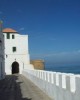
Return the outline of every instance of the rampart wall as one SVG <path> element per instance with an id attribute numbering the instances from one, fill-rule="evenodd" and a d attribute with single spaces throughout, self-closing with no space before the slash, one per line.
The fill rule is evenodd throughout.
<path id="1" fill-rule="evenodd" d="M 24 76 L 28 78 L 42 90 L 47 94 L 54 100 L 80 100 L 80 75 L 70 74 L 65 73 L 53 72 L 49 71 L 35 70 L 30 70 L 24 69 L 26 70 L 22 70 L 24 71 L 22 72 Z"/>

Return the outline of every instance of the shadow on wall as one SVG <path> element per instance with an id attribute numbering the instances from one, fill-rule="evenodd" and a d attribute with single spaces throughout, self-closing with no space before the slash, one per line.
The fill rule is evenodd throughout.
<path id="1" fill-rule="evenodd" d="M 24 82 L 18 81 L 18 76 L 16 75 L 7 75 L 6 78 L 0 81 L 0 100 L 7 100 L 5 99 L 10 100 L 33 100 L 31 98 L 27 97 L 23 98 L 22 95 L 20 85 Z"/>

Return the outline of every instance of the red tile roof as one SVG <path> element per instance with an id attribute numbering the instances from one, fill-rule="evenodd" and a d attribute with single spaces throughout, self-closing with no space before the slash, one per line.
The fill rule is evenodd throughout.
<path id="1" fill-rule="evenodd" d="M 4 28 L 2 32 L 5 33 L 9 32 L 10 33 L 16 33 L 18 32 L 10 28 L 5 28 L 5 30 Z"/>

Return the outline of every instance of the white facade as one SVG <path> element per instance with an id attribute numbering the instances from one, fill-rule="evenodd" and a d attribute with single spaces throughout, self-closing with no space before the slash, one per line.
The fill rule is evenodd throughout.
<path id="1" fill-rule="evenodd" d="M 0 20 L 0 80 L 4 78 L 5 77 L 5 73 L 4 62 L 4 38 L 2 32 L 2 22 Z"/>
<path id="2" fill-rule="evenodd" d="M 28 69 L 33 69 L 33 67 L 30 63 L 30 59 L 28 49 L 28 35 L 22 35 L 18 34 L 15 30 L 8 28 L 3 30 L 5 45 L 5 70 L 6 74 L 19 73 L 21 74 L 23 69 L 27 68 Z"/>

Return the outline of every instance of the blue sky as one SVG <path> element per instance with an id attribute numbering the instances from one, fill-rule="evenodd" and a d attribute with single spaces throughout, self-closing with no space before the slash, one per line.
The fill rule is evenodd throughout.
<path id="1" fill-rule="evenodd" d="M 77 65 L 78 63 L 80 66 L 80 1 L 78 0 L 1 0 L 0 3 L 0 19 L 3 20 L 4 25 L 3 23 L 4 28 L 9 27 L 10 27 L 18 31 L 23 34 L 28 34 L 29 36 L 29 50 L 31 57 L 31 59 L 43 59 L 51 63 L 56 64 L 73 64 Z"/>

